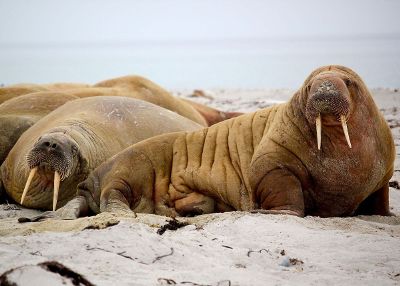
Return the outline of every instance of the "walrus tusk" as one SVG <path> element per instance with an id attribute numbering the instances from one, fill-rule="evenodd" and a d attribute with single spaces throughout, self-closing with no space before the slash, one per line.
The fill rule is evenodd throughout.
<path id="1" fill-rule="evenodd" d="M 28 190 L 32 180 L 37 170 L 37 167 L 34 167 L 30 172 L 24 189 L 22 194 L 20 204 L 22 205 Z"/>
<path id="2" fill-rule="evenodd" d="M 341 121 L 345 137 L 348 144 L 351 149 L 352 147 L 350 140 L 347 126 L 346 119 L 344 115 L 341 115 L 340 117 L 340 121 Z"/>
<path id="3" fill-rule="evenodd" d="M 322 129 L 321 116 L 320 113 L 316 119 L 316 124 L 317 136 L 318 150 L 320 150 L 321 144 L 321 131 Z"/>
<path id="4" fill-rule="evenodd" d="M 56 208 L 58 197 L 60 182 L 60 174 L 56 171 L 55 170 L 54 179 L 54 186 L 53 203 L 53 211 L 57 210 L 56 209 Z"/>

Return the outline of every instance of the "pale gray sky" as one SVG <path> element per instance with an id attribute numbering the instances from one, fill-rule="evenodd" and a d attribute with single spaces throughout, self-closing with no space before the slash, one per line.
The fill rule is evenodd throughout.
<path id="1" fill-rule="evenodd" d="M 70 0 L 66 1 L 54 0 L 0 0 L 0 43 L 22 43 L 75 42 L 132 41 L 139 41 L 144 39 L 169 40 L 232 38 L 251 38 L 305 36 L 330 36 L 384 34 L 400 34 L 400 0 L 338 0 L 334 1 L 314 0 L 278 0 L 274 1 L 248 0 L 201 0 L 197 1 L 179 0 L 168 1 L 164 0 Z"/>
<path id="2" fill-rule="evenodd" d="M 0 0 L 0 83 L 9 84 L 23 82 L 41 83 L 63 81 L 94 83 L 108 78 L 131 74 L 143 75 L 166 87 L 243 87 L 247 88 L 264 87 L 298 87 L 309 73 L 318 66 L 329 64 L 342 64 L 353 68 L 362 75 L 371 87 L 399 87 L 400 76 L 400 0 L 163 0 Z"/>

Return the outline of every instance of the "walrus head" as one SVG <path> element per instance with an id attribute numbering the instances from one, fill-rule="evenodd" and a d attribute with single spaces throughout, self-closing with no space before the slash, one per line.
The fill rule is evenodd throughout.
<path id="1" fill-rule="evenodd" d="M 332 71 L 326 71 L 318 74 L 311 80 L 308 86 L 308 97 L 306 101 L 306 117 L 310 124 L 315 124 L 317 133 L 317 139 L 318 149 L 321 149 L 321 135 L 323 126 L 341 126 L 343 130 L 343 134 L 349 147 L 352 148 L 347 125 L 347 122 L 351 115 L 353 105 L 352 98 L 352 94 L 350 90 L 351 80 L 340 73 Z"/>
<path id="2" fill-rule="evenodd" d="M 60 182 L 66 179 L 73 173 L 77 166 L 78 162 L 77 156 L 78 158 L 79 146 L 73 138 L 63 132 L 52 133 L 46 134 L 39 138 L 30 151 L 27 156 L 27 161 L 30 171 L 20 202 L 22 204 L 27 193 L 32 180 L 36 173 L 40 173 L 38 174 L 47 181 L 54 178 L 53 210 L 55 210 L 57 204 Z"/>

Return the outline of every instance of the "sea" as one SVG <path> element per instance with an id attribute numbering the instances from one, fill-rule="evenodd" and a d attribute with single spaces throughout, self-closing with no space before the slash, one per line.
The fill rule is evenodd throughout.
<path id="1" fill-rule="evenodd" d="M 360 74 L 370 88 L 384 87 L 389 88 L 400 88 L 400 36 L 374 36 L 331 37 L 240 39 L 224 39 L 121 42 L 74 42 L 1 44 L 0 49 L 0 84 L 5 85 L 20 83 L 76 82 L 93 83 L 106 79 L 127 75 L 143 75 L 168 89 L 193 88 L 211 89 L 216 88 L 236 88 L 251 89 L 274 88 L 298 88 L 310 72 L 321 65 L 338 64 L 348 66 Z"/>

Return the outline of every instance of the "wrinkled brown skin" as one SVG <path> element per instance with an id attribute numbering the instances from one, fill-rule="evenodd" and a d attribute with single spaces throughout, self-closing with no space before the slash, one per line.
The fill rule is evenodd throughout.
<path id="1" fill-rule="evenodd" d="M 152 213 L 171 216 L 181 216 L 235 210 L 251 211 L 260 209 L 266 213 L 289 214 L 300 216 L 311 215 L 326 217 L 365 214 L 389 215 L 388 182 L 393 173 L 394 155 L 394 143 L 389 127 L 378 110 L 367 88 L 358 75 L 349 69 L 341 66 L 320 67 L 308 77 L 303 86 L 287 103 L 274 106 L 228 120 L 207 128 L 193 132 L 167 134 L 155 137 L 131 146 L 99 166 L 78 187 L 78 195 L 74 205 L 77 214 L 88 206 L 96 213 L 103 211 L 130 211 Z M 328 117 L 322 130 L 322 149 L 317 150 L 315 123 L 308 122 L 305 115 L 305 107 L 312 83 L 327 72 L 332 80 L 347 82 L 342 92 L 348 91 L 351 101 L 351 109 L 347 123 L 353 147 L 349 149 L 340 126 Z"/>
<path id="2" fill-rule="evenodd" d="M 22 134 L 26 130 L 43 117 L 65 103 L 72 100 L 78 99 L 78 97 L 68 94 L 57 92 L 39 92 L 20 96 L 6 101 L 0 105 L 0 165 L 3 163 L 8 153 Z"/>
<path id="3" fill-rule="evenodd" d="M 72 151 L 75 155 L 73 163 L 74 173 L 61 182 L 58 208 L 74 197 L 77 184 L 85 179 L 88 174 L 101 163 L 125 148 L 144 139 L 168 132 L 183 131 L 192 131 L 202 127 L 198 124 L 164 108 L 139 100 L 123 97 L 106 97 L 101 96 L 75 100 L 67 103 L 41 119 L 24 133 L 17 142 L 0 168 L 0 176 L 7 195 L 17 202 L 20 200 L 29 171 L 26 156 L 40 137 L 48 136 L 57 136 L 62 133 L 70 137 L 78 146 L 77 150 Z M 39 169 L 33 180 L 29 191 L 23 205 L 30 208 L 52 209 L 53 183 L 54 172 Z M 72 152 L 68 149 L 71 144 L 67 141 L 63 147 L 65 151 Z"/>

